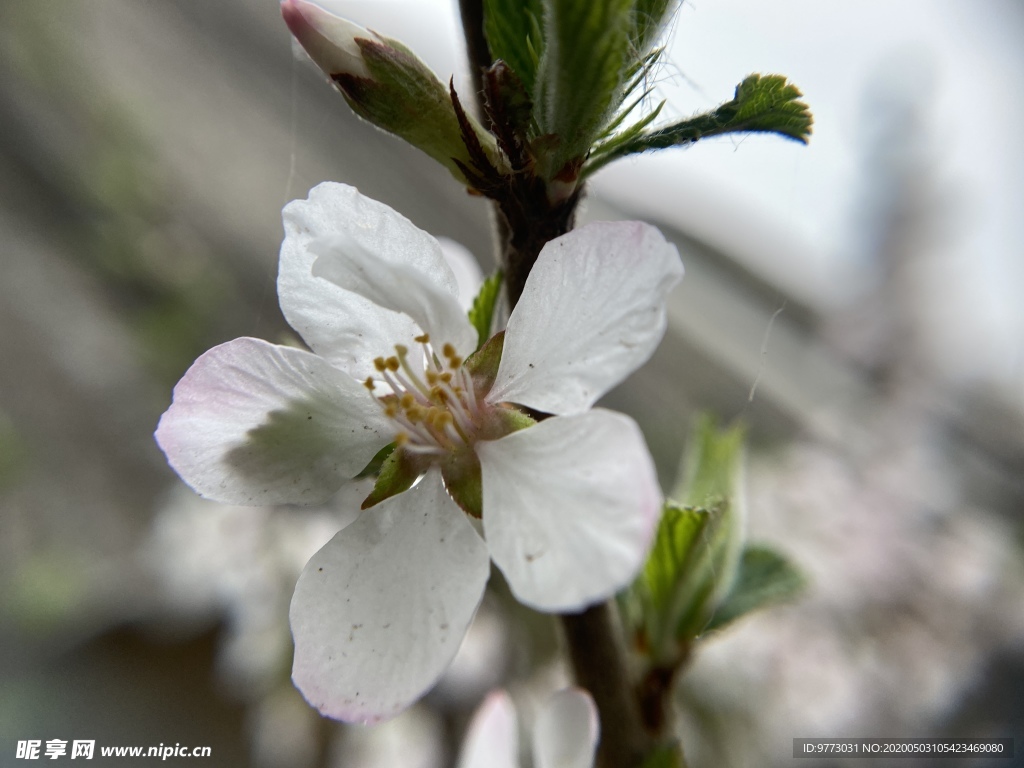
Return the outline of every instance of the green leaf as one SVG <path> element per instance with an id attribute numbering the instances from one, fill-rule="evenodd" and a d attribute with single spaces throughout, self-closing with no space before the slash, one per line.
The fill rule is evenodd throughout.
<path id="1" fill-rule="evenodd" d="M 702 533 L 710 519 L 707 510 L 672 506 L 665 506 L 652 550 L 642 574 L 651 609 L 664 615 L 671 610 L 681 578 L 690 565 L 687 561 L 694 549 L 694 543 Z"/>
<path id="2" fill-rule="evenodd" d="M 582 174 L 587 177 L 611 161 L 627 155 L 677 146 L 685 146 L 704 138 L 732 133 L 769 132 L 807 144 L 811 134 L 813 119 L 800 91 L 780 75 L 754 75 L 748 77 L 736 87 L 734 98 L 710 112 L 655 130 L 643 132 L 629 139 L 600 147 L 591 157 Z"/>
<path id="3" fill-rule="evenodd" d="M 713 559 L 715 585 L 711 597 L 713 609 L 732 588 L 736 577 L 744 541 L 745 516 L 744 474 L 746 429 L 739 423 L 727 428 L 719 428 L 715 419 L 708 413 L 698 419 L 683 459 L 675 496 L 690 505 L 721 511 L 721 517 L 716 521 Z M 701 630 L 695 623 L 691 628 Z"/>
<path id="4" fill-rule="evenodd" d="M 664 511 L 651 554 L 641 575 L 640 598 L 650 654 L 656 663 L 672 665 L 680 654 L 704 629 L 718 605 L 727 568 L 729 549 L 728 506 L 713 509 L 667 506 Z"/>
<path id="5" fill-rule="evenodd" d="M 605 153 L 613 152 L 618 148 L 632 141 L 652 122 L 658 117 L 666 102 L 662 100 L 655 109 L 625 130 L 596 144 L 591 154 L 591 158 L 596 158 Z M 639 98 L 635 100 L 625 109 L 621 113 L 609 127 L 611 131 L 615 130 L 628 115 L 649 94 L 645 91 Z"/>
<path id="6" fill-rule="evenodd" d="M 729 595 L 716 611 L 707 629 L 711 630 L 720 629 L 746 614 L 759 609 L 794 599 L 806 586 L 806 578 L 782 555 L 764 546 L 750 546 L 744 550 L 736 582 Z"/>
<path id="7" fill-rule="evenodd" d="M 782 75 L 753 75 L 749 76 L 737 86 L 734 98 L 730 104 L 736 113 L 728 117 L 721 107 L 719 111 L 728 119 L 732 131 L 774 132 L 806 144 L 812 129 L 812 117 L 806 104 L 801 101 L 802 93 Z"/>
<path id="8" fill-rule="evenodd" d="M 484 32 L 493 60 L 503 59 L 522 82 L 528 94 L 533 93 L 537 67 L 543 44 L 541 21 L 543 12 L 541 0 L 483 0 Z"/>
<path id="9" fill-rule="evenodd" d="M 674 14 L 680 5 L 679 0 L 636 0 L 633 11 L 631 40 L 635 51 L 642 55 L 646 53 L 657 39 L 664 28 L 670 16 Z"/>
<path id="10" fill-rule="evenodd" d="M 681 463 L 680 472 L 672 497 L 692 506 L 711 506 L 736 497 L 741 478 L 746 429 L 740 423 L 725 429 L 719 429 L 714 418 L 707 413 L 698 418 L 686 452 Z"/>
<path id="11" fill-rule="evenodd" d="M 666 504 L 649 558 L 633 589 L 634 602 L 640 608 L 642 641 L 653 663 L 672 666 L 679 662 L 694 639 L 704 631 L 735 582 L 743 540 L 742 466 L 743 462 L 744 429 L 737 426 L 721 430 L 709 416 L 699 419 L 683 462 L 682 480 L 675 494 L 688 504 Z"/>
<path id="12" fill-rule="evenodd" d="M 486 279 L 482 285 L 469 310 L 468 315 L 470 322 L 476 330 L 478 335 L 477 349 L 481 348 L 490 337 L 494 311 L 500 292 L 503 277 L 503 273 L 499 270 Z"/>
<path id="13" fill-rule="evenodd" d="M 631 63 L 632 0 L 544 0 L 544 27 L 545 47 L 539 63 L 534 93 L 535 115 L 540 133 L 557 138 L 539 161 L 541 175 L 549 181 L 557 177 L 566 181 L 574 181 L 584 157 L 588 154 L 594 141 L 616 112 L 622 100 L 626 74 Z"/>

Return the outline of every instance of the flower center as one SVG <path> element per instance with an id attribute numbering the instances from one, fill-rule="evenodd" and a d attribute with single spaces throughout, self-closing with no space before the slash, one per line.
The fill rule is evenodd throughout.
<path id="1" fill-rule="evenodd" d="M 387 358 L 379 357 L 373 360 L 379 379 L 391 389 L 389 394 L 377 395 L 378 380 L 371 375 L 363 384 L 386 414 L 400 426 L 395 443 L 409 452 L 440 455 L 473 445 L 488 407 L 477 399 L 472 377 L 463 366 L 463 361 L 451 344 L 443 344 L 440 356 L 434 350 L 427 333 L 415 338 L 422 348 L 423 374 L 419 374 L 408 362 L 409 348 L 400 344 L 395 345 L 395 355 Z"/>

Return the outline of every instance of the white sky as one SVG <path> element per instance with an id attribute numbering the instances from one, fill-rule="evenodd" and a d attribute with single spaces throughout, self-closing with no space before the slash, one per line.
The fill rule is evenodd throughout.
<path id="1" fill-rule="evenodd" d="M 841 301 L 857 283 L 855 205 L 865 189 L 860 163 L 870 112 L 865 109 L 868 85 L 929 92 L 923 144 L 953 224 L 935 263 L 935 345 L 951 375 L 997 380 L 1024 406 L 1024 275 L 1024 149 L 1016 136 L 1024 122 L 1024 46 L 1018 45 L 1024 22 L 1008 0 L 922 0 L 839 2 L 816 0 L 687 0 L 678 18 L 656 97 L 669 100 L 665 115 L 684 116 L 708 109 L 731 97 L 734 86 L 750 72 L 785 74 L 802 89 L 815 117 L 814 137 L 808 147 L 770 137 L 712 140 L 685 151 L 667 151 L 612 165 L 596 177 L 594 190 L 633 208 L 692 227 L 721 225 L 711 234 L 757 258 L 757 249 L 743 248 L 740 239 L 774 243 L 772 261 L 755 265 L 800 294 L 827 304 Z M 351 19 L 407 43 L 442 76 L 464 71 L 453 0 L 322 0 Z"/>

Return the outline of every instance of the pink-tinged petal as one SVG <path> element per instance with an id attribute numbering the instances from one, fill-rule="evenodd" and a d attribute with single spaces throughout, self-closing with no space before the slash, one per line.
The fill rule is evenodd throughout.
<path id="1" fill-rule="evenodd" d="M 474 714 L 466 735 L 457 768 L 519 768 L 519 743 L 516 713 L 512 702 L 506 691 L 498 690 L 490 693 Z"/>
<path id="2" fill-rule="evenodd" d="M 313 266 L 319 255 L 310 250 L 310 243 L 345 234 L 361 248 L 388 263 L 405 263 L 419 272 L 430 274 L 438 288 L 455 294 L 455 280 L 445 262 L 437 241 L 387 206 L 363 196 L 353 187 L 326 181 L 311 190 L 308 199 L 290 202 L 283 211 L 285 237 L 281 247 L 278 280 L 278 294 L 282 310 L 289 323 L 313 350 L 358 380 L 374 373 L 373 358 L 394 355 L 394 343 L 414 345 L 413 338 L 421 332 L 410 317 L 380 306 L 367 298 L 313 274 Z"/>
<path id="3" fill-rule="evenodd" d="M 666 325 L 665 296 L 682 279 L 683 269 L 677 250 L 654 227 L 638 222 L 595 222 L 546 243 L 526 283 L 523 295 L 508 320 L 502 360 L 494 387 L 488 395 L 489 402 L 516 402 L 544 412 L 566 415 L 584 411 L 649 359 L 664 334 Z"/>
<path id="4" fill-rule="evenodd" d="M 155 435 L 170 464 L 184 481 L 204 497 L 232 504 L 321 503 L 350 478 L 356 475 L 394 434 L 392 426 L 362 386 L 312 353 L 242 337 L 209 350 L 194 363 L 174 389 L 173 402 L 161 419 Z"/>
<path id="5" fill-rule="evenodd" d="M 644 562 L 660 512 L 661 497 L 654 466 L 640 430 L 632 419 L 611 411 L 596 409 L 581 415 L 551 418 L 495 441 L 477 444 L 483 479 L 483 525 L 490 552 L 520 602 L 543 611 L 576 611 L 609 597 L 630 583 Z"/>
<path id="6" fill-rule="evenodd" d="M 282 0 L 281 5 L 282 16 L 291 33 L 307 52 L 312 60 L 328 75 L 345 74 L 370 79 L 371 75 L 364 61 L 356 39 L 377 39 L 373 33 L 345 19 L 332 14 L 316 3 L 305 0 Z"/>
<path id="7" fill-rule="evenodd" d="M 590 695 L 584 689 L 570 688 L 555 693 L 545 704 L 539 714 L 534 727 L 534 739 L 533 748 L 535 768 L 592 768 L 599 735 L 599 721 L 597 709 Z"/>
<path id="8" fill-rule="evenodd" d="M 429 334 L 434 345 L 439 348 L 445 343 L 451 343 L 464 357 L 474 352 L 477 336 L 457 300 L 457 289 L 450 269 L 442 256 L 442 264 L 453 284 L 449 286 L 439 283 L 431 275 L 403 262 L 388 262 L 346 234 L 340 234 L 310 243 L 310 249 L 319 256 L 313 267 L 313 276 L 322 277 L 354 294 L 367 299 L 378 307 L 400 313 L 411 318 L 418 327 Z M 407 345 L 415 345 L 413 340 L 400 340 Z"/>
<path id="9" fill-rule="evenodd" d="M 289 615 L 295 643 L 292 679 L 311 705 L 327 716 L 350 722 L 377 722 L 397 715 L 435 684 L 456 653 L 482 597 L 489 571 L 488 550 L 469 521 L 444 491 L 438 470 L 431 470 L 416 486 L 364 512 L 311 559 L 298 580 Z"/>

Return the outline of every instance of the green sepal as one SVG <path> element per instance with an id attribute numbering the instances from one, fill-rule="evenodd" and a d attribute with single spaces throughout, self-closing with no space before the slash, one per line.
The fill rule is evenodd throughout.
<path id="1" fill-rule="evenodd" d="M 499 269 L 484 281 L 468 312 L 470 322 L 476 330 L 478 335 L 477 350 L 481 348 L 490 336 L 493 316 L 497 301 L 500 295 L 503 274 Z"/>
<path id="2" fill-rule="evenodd" d="M 540 134 L 554 137 L 546 152 L 538 157 L 538 171 L 545 180 L 573 184 L 592 145 L 619 108 L 624 95 L 623 90 L 632 60 L 631 41 L 633 0 L 544 0 L 544 49 L 539 62 L 533 94 L 536 120 Z"/>
<path id="3" fill-rule="evenodd" d="M 511 406 L 497 407 L 490 413 L 486 422 L 482 426 L 479 434 L 482 439 L 491 440 L 498 439 L 514 432 L 536 425 L 537 421 L 529 415 Z"/>
<path id="4" fill-rule="evenodd" d="M 377 126 L 403 139 L 444 165 L 460 183 L 468 183 L 458 163 L 472 167 L 472 161 L 462 135 L 462 131 L 449 90 L 415 54 L 400 42 L 389 38 L 355 38 L 369 74 L 369 78 L 346 73 L 333 74 L 332 78 L 355 113 Z M 473 132 L 486 153 L 497 163 L 498 155 L 494 138 L 473 119 L 468 118 Z"/>
<path id="5" fill-rule="evenodd" d="M 472 377 L 475 390 L 478 398 L 484 397 L 490 390 L 496 378 L 501 359 L 505 332 L 501 331 L 488 340 L 464 362 L 464 366 Z"/>
<path id="6" fill-rule="evenodd" d="M 785 557 L 772 549 L 762 546 L 748 546 L 743 552 L 736 581 L 731 591 L 716 611 L 706 631 L 721 629 L 746 614 L 766 607 L 790 601 L 799 595 L 806 586 L 806 580 L 802 573 Z"/>
<path id="7" fill-rule="evenodd" d="M 446 489 L 451 497 L 464 512 L 478 519 L 482 517 L 483 507 L 481 466 L 475 452 L 469 448 L 449 453 L 441 464 L 442 475 Z"/>
<path id="8" fill-rule="evenodd" d="M 527 92 L 532 93 L 541 52 L 544 44 L 541 23 L 543 12 L 541 0 L 483 0 L 484 32 L 490 52 L 492 61 L 504 60 L 522 82 Z"/>
<path id="9" fill-rule="evenodd" d="M 394 450 L 383 462 L 373 490 L 362 503 L 361 509 L 367 509 L 410 488 L 415 482 L 429 467 L 429 461 L 424 457 L 413 454 L 399 447 Z"/>
<path id="10" fill-rule="evenodd" d="M 626 140 L 617 138 L 595 147 L 583 171 L 583 177 L 588 176 L 615 159 L 633 154 L 691 144 L 701 139 L 732 133 L 769 132 L 807 144 L 812 131 L 813 119 L 807 104 L 802 101 L 802 93 L 782 75 L 749 75 L 736 87 L 734 98 L 712 111 L 651 131 L 646 131 L 633 135 Z"/>
<path id="11" fill-rule="evenodd" d="M 382 466 L 385 461 L 392 453 L 395 449 L 396 443 L 392 442 L 382 448 L 377 452 L 364 469 L 357 474 L 355 479 L 362 479 L 373 476 L 377 476 L 381 472 Z"/>

